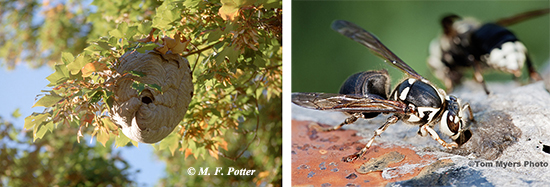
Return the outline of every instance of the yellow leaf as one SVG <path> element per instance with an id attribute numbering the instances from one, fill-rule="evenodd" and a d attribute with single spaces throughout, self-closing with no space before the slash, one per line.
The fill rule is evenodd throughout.
<path id="1" fill-rule="evenodd" d="M 208 149 L 210 155 L 215 158 L 218 159 L 218 150 L 214 150 Z"/>
<path id="2" fill-rule="evenodd" d="M 110 137 L 108 132 L 103 128 L 102 129 L 98 131 L 97 137 L 97 141 L 103 144 L 104 148 L 106 146 L 106 142 L 109 140 L 109 136 Z"/>
<path id="3" fill-rule="evenodd" d="M 105 63 L 98 62 L 96 61 L 97 62 L 92 62 L 87 64 L 81 69 L 83 78 L 84 77 L 87 77 L 91 75 L 94 72 L 98 72 L 106 70 L 110 70 L 109 69 Z"/>
<path id="4" fill-rule="evenodd" d="M 221 0 L 222 6 L 219 10 L 218 14 L 225 20 L 229 20 L 233 21 L 238 14 L 238 10 L 243 7 L 246 6 L 252 5 L 257 1 L 255 0 Z"/>
<path id="5" fill-rule="evenodd" d="M 183 53 L 187 47 L 187 44 L 188 46 L 189 42 L 180 43 L 179 41 L 178 44 L 171 49 L 172 52 L 178 54 Z"/>
<path id="6" fill-rule="evenodd" d="M 192 154 L 193 154 L 191 149 L 189 148 L 188 147 L 185 151 L 185 158 L 187 159 L 188 156 Z"/>
<path id="7" fill-rule="evenodd" d="M 115 134 L 118 134 L 118 126 L 113 123 L 110 119 L 111 118 L 103 117 L 105 118 L 101 118 L 101 120 L 106 127 L 111 131 L 115 132 Z"/>
<path id="8" fill-rule="evenodd" d="M 258 178 L 264 178 L 268 176 L 269 176 L 270 172 L 268 171 L 262 171 L 264 172 L 260 172 L 258 175 Z"/>
<path id="9" fill-rule="evenodd" d="M 167 54 L 165 53 L 169 50 L 167 46 L 165 45 L 160 45 L 160 46 L 155 48 L 155 50 L 156 50 L 161 53 L 163 54 Z"/>
<path id="10" fill-rule="evenodd" d="M 229 149 L 227 147 L 228 143 L 224 140 L 222 139 L 220 142 L 220 146 L 227 151 Z"/>
<path id="11" fill-rule="evenodd" d="M 77 142 L 80 143 L 80 137 L 83 137 L 82 130 L 82 124 L 79 128 L 77 135 Z"/>
<path id="12" fill-rule="evenodd" d="M 233 21 L 238 14 L 238 12 L 239 8 L 230 7 L 224 6 L 222 6 L 219 10 L 219 14 L 221 18 L 227 21 L 228 20 Z"/>

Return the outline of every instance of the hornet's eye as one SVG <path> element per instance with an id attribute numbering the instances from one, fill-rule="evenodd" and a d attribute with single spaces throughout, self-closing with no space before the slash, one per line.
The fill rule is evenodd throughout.
<path id="1" fill-rule="evenodd" d="M 455 135 L 460 131 L 462 123 L 462 121 L 455 112 L 451 110 L 447 110 L 443 113 L 440 124 L 440 129 L 441 131 L 454 139 Z"/>
<path id="2" fill-rule="evenodd" d="M 442 115 L 441 121 L 440 123 L 441 127 L 440 128 L 442 132 L 450 136 L 454 140 L 458 137 L 458 133 L 462 130 L 462 123 L 463 123 L 460 115 L 459 115 L 461 111 L 459 102 L 457 98 L 453 96 L 447 96 L 446 99 L 447 105 L 446 109 Z"/>

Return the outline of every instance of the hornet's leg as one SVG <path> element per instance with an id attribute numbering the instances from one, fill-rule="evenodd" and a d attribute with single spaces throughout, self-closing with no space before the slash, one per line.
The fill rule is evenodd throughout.
<path id="1" fill-rule="evenodd" d="M 465 111 L 466 109 L 467 108 L 469 112 L 469 120 L 474 121 L 475 121 L 472 110 L 469 103 L 465 103 L 462 109 L 462 111 Z"/>
<path id="2" fill-rule="evenodd" d="M 537 72 L 536 71 L 529 57 L 529 56 L 526 55 L 526 60 L 528 71 L 529 71 L 529 75 L 532 81 L 538 81 L 542 80 L 542 79 L 539 73 Z"/>
<path id="3" fill-rule="evenodd" d="M 309 127 L 314 128 L 315 130 L 327 132 L 328 131 L 332 131 L 337 130 L 341 128 L 345 125 L 351 124 L 358 120 L 358 119 L 363 117 L 363 114 L 361 113 L 352 113 L 351 116 L 346 119 L 345 120 L 345 121 L 340 124 L 336 126 L 325 128 L 323 128 L 316 124 L 309 125 Z"/>
<path id="4" fill-rule="evenodd" d="M 370 147 L 372 144 L 376 136 L 378 136 L 386 130 L 389 125 L 394 124 L 399 120 L 399 117 L 392 115 L 386 121 L 379 129 L 375 130 L 374 134 L 373 136 L 365 146 L 364 148 L 363 148 L 358 152 L 352 155 L 346 156 L 348 157 L 344 157 L 341 159 L 345 162 L 351 162 L 356 160 L 362 157 Z"/>
<path id="5" fill-rule="evenodd" d="M 490 93 L 485 82 L 481 73 L 481 69 L 480 62 L 476 61 L 474 63 L 474 78 L 475 78 L 477 82 L 481 83 L 487 95 Z"/>
<path id="6" fill-rule="evenodd" d="M 435 140 L 439 143 L 444 147 L 448 149 L 450 149 L 454 147 L 458 147 L 458 144 L 454 142 L 450 143 L 448 143 L 441 139 L 434 129 L 433 130 L 430 126 L 429 128 L 429 124 L 425 124 L 420 127 L 420 133 L 423 137 L 424 136 L 428 134 Z"/>

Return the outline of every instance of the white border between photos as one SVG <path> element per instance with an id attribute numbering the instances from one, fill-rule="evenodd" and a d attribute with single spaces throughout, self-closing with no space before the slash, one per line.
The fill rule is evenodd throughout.
<path id="1" fill-rule="evenodd" d="M 283 113 L 282 130 L 283 143 L 282 146 L 282 160 L 283 162 L 282 167 L 283 173 L 282 178 L 283 186 L 291 186 L 291 170 L 292 166 L 291 159 L 291 129 L 292 131 L 291 124 L 291 88 L 291 38 L 291 0 L 283 0 L 282 8 L 283 6 L 283 45 L 283 60 L 282 67 L 283 65 L 282 78 L 283 82 L 282 97 L 282 115 Z"/>

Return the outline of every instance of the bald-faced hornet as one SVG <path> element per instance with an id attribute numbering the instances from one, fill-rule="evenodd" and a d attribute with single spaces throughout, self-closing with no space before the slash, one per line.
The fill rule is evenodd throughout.
<path id="1" fill-rule="evenodd" d="M 500 20 L 494 23 L 489 23 L 483 24 L 471 18 L 462 18 L 456 15 L 449 15 L 443 18 L 441 22 L 443 29 L 443 35 L 437 39 L 433 40 L 430 45 L 430 55 L 428 59 L 428 63 L 437 78 L 443 81 L 448 90 L 452 90 L 455 85 L 459 84 L 466 68 L 474 68 L 474 79 L 482 84 L 485 91 L 489 94 L 488 90 L 481 73 L 482 69 L 487 67 L 513 74 L 516 78 L 520 76 L 523 67 L 526 62 L 531 80 L 538 81 L 542 79 L 535 69 L 524 44 L 509 30 L 504 27 L 523 21 L 527 19 L 546 14 L 548 13 L 549 9 L 544 9 L 528 12 Z"/>
<path id="2" fill-rule="evenodd" d="M 454 96 L 446 95 L 445 91 L 436 87 L 426 79 L 420 75 L 393 53 L 372 34 L 358 26 L 347 21 L 338 20 L 332 23 L 332 29 L 365 46 L 373 52 L 383 58 L 387 63 L 391 64 L 406 73 L 409 78 L 403 81 L 389 94 L 390 80 L 386 70 L 361 72 L 350 76 L 341 87 L 339 94 L 327 93 L 292 93 L 292 102 L 302 107 L 319 110 L 339 111 L 351 115 L 343 122 L 335 127 L 319 129 L 323 131 L 330 131 L 339 129 L 345 125 L 354 123 L 359 118 L 372 118 L 382 113 L 391 115 L 382 126 L 375 131 L 374 135 L 360 151 L 352 155 L 342 158 L 346 162 L 351 162 L 361 157 L 371 146 L 375 138 L 387 129 L 391 125 L 401 120 L 408 124 L 420 126 L 418 133 L 422 136 L 429 135 L 446 148 L 456 147 L 467 141 L 473 135 L 467 130 L 463 112 L 469 110 L 469 119 L 473 121 L 473 115 L 469 104 L 461 105 L 460 101 Z M 456 142 L 448 143 L 441 139 L 433 128 L 440 121 L 440 131 L 450 136 Z"/>

